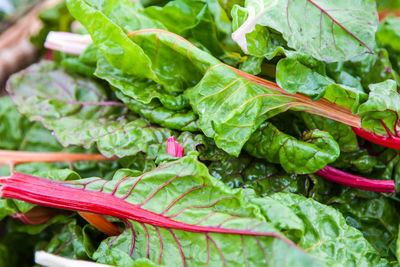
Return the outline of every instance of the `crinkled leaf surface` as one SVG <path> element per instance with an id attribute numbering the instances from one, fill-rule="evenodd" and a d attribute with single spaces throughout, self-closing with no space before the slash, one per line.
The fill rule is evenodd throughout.
<path id="1" fill-rule="evenodd" d="M 335 208 L 342 213 L 345 218 L 347 223 L 363 232 L 365 237 L 383 257 L 389 257 L 390 259 L 394 259 L 396 246 L 396 238 L 398 234 L 398 226 L 400 218 L 398 211 L 396 209 L 394 201 L 388 198 L 380 197 L 381 198 L 367 199 L 358 198 L 348 203 L 342 205 L 338 204 L 334 205 Z"/>
<path id="2" fill-rule="evenodd" d="M 107 60 L 104 56 L 99 56 L 95 73 L 96 77 L 106 80 L 110 84 L 120 90 L 123 94 L 132 98 L 144 104 L 149 104 L 153 99 L 157 99 L 168 109 L 177 111 L 188 105 L 186 101 L 181 94 L 174 96 L 165 92 L 160 85 L 148 79 L 141 79 L 133 75 L 124 74 L 123 72 L 109 64 Z"/>
<path id="3" fill-rule="evenodd" d="M 296 55 L 280 60 L 277 65 L 277 72 L 276 79 L 278 84 L 285 90 L 291 93 L 299 92 L 315 99 L 323 97 L 339 105 L 352 109 L 354 113 L 360 103 L 367 99 L 367 94 L 357 88 L 353 88 L 345 85 L 337 84 L 331 79 L 326 76 L 324 63 L 302 56 Z"/>
<path id="4" fill-rule="evenodd" d="M 8 84 L 8 90 L 20 112 L 25 115 L 31 120 L 38 120 L 48 129 L 52 130 L 61 144 L 65 146 L 72 145 L 81 145 L 87 148 L 96 142 L 100 152 L 108 157 L 116 155 L 120 157 L 131 155 L 141 152 L 145 152 L 149 158 L 155 158 L 163 142 L 173 134 L 170 129 L 151 127 L 148 122 L 142 119 L 138 119 L 131 121 L 126 117 L 126 106 L 119 102 L 108 101 L 105 89 L 91 80 L 67 74 L 61 69 L 57 68 L 55 64 L 47 62 L 41 62 L 12 77 Z M 33 88 L 30 84 L 36 84 Z"/>
<path id="5" fill-rule="evenodd" d="M 117 17 L 109 16 L 108 9 L 113 10 L 112 7 L 105 8 L 99 5 L 91 4 L 92 1 L 76 0 L 68 0 L 67 5 L 72 15 L 83 24 L 91 35 L 94 42 L 106 57 L 109 63 L 113 66 L 121 70 L 125 73 L 135 75 L 141 78 L 149 78 L 162 85 L 168 91 L 182 91 L 185 87 L 193 85 L 198 81 L 199 77 L 198 73 L 190 62 L 190 60 L 183 56 L 177 57 L 176 53 L 171 53 L 172 48 L 166 49 L 161 42 L 160 47 L 147 43 L 143 44 L 134 42 L 127 37 L 127 33 L 116 24 L 120 22 Z M 135 29 L 131 29 L 130 31 L 142 28 L 138 27 Z M 101 29 L 97 25 L 102 25 Z M 168 66 L 164 63 L 168 61 Z M 155 26 L 151 28 L 160 28 Z"/>
<path id="6" fill-rule="evenodd" d="M 293 173 L 313 173 L 323 168 L 328 164 L 336 160 L 340 153 L 339 146 L 329 133 L 316 129 L 304 133 L 300 141 L 295 138 L 280 131 L 270 122 L 267 122 L 262 124 L 258 130 L 253 134 L 245 146 L 246 151 L 258 158 L 264 158 L 270 162 L 275 163 L 280 163 L 286 172 Z"/>
<path id="7" fill-rule="evenodd" d="M 393 53 L 389 53 L 385 48 L 380 48 L 376 47 L 374 50 L 376 54 L 365 54 L 345 62 L 339 62 L 327 64 L 327 70 L 328 76 L 332 77 L 336 82 L 336 83 L 346 85 L 353 88 L 357 88 L 361 91 L 367 92 L 367 89 L 370 84 L 382 82 L 388 79 L 392 79 L 398 81 L 398 75 L 392 66 L 391 57 L 397 55 Z M 396 63 L 396 60 L 392 61 Z"/>
<path id="8" fill-rule="evenodd" d="M 120 92 L 116 92 L 116 96 L 122 101 L 124 102 L 129 109 L 138 114 L 139 114 L 148 120 L 153 123 L 157 123 L 158 125 L 172 129 L 184 131 L 200 131 L 197 124 L 198 116 L 192 110 L 188 109 L 183 109 L 179 111 L 170 110 L 166 108 L 159 103 L 155 101 L 148 104 L 144 104 L 129 97 Z"/>
<path id="9" fill-rule="evenodd" d="M 202 80 L 194 87 L 186 91 L 185 95 L 189 100 L 194 110 L 200 117 L 198 124 L 207 137 L 213 137 L 216 142 L 217 146 L 234 155 L 238 155 L 243 145 L 248 139 L 262 121 L 283 111 L 290 107 L 296 105 L 293 99 L 287 98 L 274 91 L 251 82 L 245 79 L 224 65 L 218 65 L 207 72 Z"/>
<path id="10" fill-rule="evenodd" d="M 126 229 L 120 236 L 107 238 L 93 256 L 97 259 L 102 258 L 106 248 L 117 249 L 126 253 L 135 259 L 146 257 L 155 262 L 169 266 L 204 265 L 210 263 L 225 266 L 236 265 L 261 266 L 259 265 L 281 266 L 283 258 L 288 265 L 296 264 L 298 266 L 323 266 L 320 260 L 315 257 L 310 257 L 296 246 L 288 241 L 271 222 L 267 221 L 257 204 L 249 203 L 250 199 L 256 198 L 253 191 L 240 189 L 232 190 L 210 175 L 206 166 L 197 161 L 197 155 L 193 154 L 176 161 L 160 165 L 157 169 L 140 175 L 133 172 L 122 171 L 117 173 L 112 181 L 95 178 L 59 183 L 61 187 L 75 188 L 84 194 L 95 191 L 104 196 L 110 197 L 139 209 L 131 214 L 139 215 L 136 221 L 125 219 Z M 172 226 L 167 228 L 163 227 L 163 223 L 156 223 L 149 216 L 141 217 L 143 212 L 149 212 L 161 220 L 170 220 L 172 224 L 183 223 L 200 230 L 192 232 L 177 229 Z M 223 229 L 228 233 L 218 233 L 210 229 Z M 270 201 L 265 210 L 271 209 L 274 201 Z M 230 234 L 241 229 L 243 234 Z M 108 203 L 97 203 L 103 205 L 113 205 Z"/>
<path id="11" fill-rule="evenodd" d="M 317 266 L 352 265 L 374 266 L 386 263 L 367 241 L 360 232 L 346 223 L 342 215 L 335 210 L 313 200 L 292 194 L 283 193 L 275 194 L 268 198 L 257 198 L 251 189 L 230 189 L 210 175 L 207 168 L 196 160 L 197 155 L 193 154 L 176 161 L 160 165 L 157 169 L 141 175 L 133 172 L 120 171 L 111 181 L 94 178 L 58 183 L 57 187 L 77 188 L 83 194 L 101 192 L 105 195 L 110 195 L 121 201 L 133 204 L 132 208 L 139 209 L 133 214 L 138 215 L 144 211 L 151 211 L 153 215 L 190 225 L 198 229 L 193 232 L 179 230 L 173 227 L 165 228 L 148 217 L 139 217 L 135 220 L 125 219 L 126 229 L 121 235 L 104 240 L 95 253 L 94 258 L 105 263 L 111 249 L 115 249 L 121 255 L 130 255 L 133 259 L 148 258 L 154 262 L 171 266 L 182 266 L 186 264 L 203 265 L 210 263 L 229 266 L 236 265 L 261 266 L 259 265 L 282 266 L 282 258 L 288 264 Z M 300 244 L 307 253 L 313 255 L 311 258 L 301 250 L 283 240 L 270 236 L 262 236 L 262 233 L 281 235 L 279 230 L 284 232 L 291 238 Z M 202 227 L 213 227 L 228 230 L 225 234 L 217 233 L 212 230 L 201 232 Z M 229 234 L 236 229 L 244 230 L 243 234 Z M 254 236 L 244 234 L 247 232 L 260 232 Z M 274 214 L 279 210 L 279 215 Z"/>
<path id="12" fill-rule="evenodd" d="M 376 166 L 378 162 L 377 158 L 374 156 L 369 154 L 366 149 L 359 149 L 354 151 L 348 152 L 342 152 L 339 158 L 335 162 L 330 165 L 340 169 L 346 169 L 355 172 L 359 173 L 368 174 L 372 172 Z"/>
<path id="13" fill-rule="evenodd" d="M 70 258 L 83 259 L 90 259 L 85 250 L 85 246 L 83 238 L 82 228 L 78 225 L 75 220 L 70 220 L 72 221 L 66 223 L 63 227 L 60 232 L 51 239 L 45 248 L 47 252 L 57 254 L 57 255 Z"/>
<path id="14" fill-rule="evenodd" d="M 164 7 L 152 6 L 145 9 L 146 14 L 152 18 L 161 21 L 168 30 L 191 40 L 195 40 L 205 47 L 215 56 L 220 58 L 229 63 L 232 57 L 241 58 L 237 52 L 240 48 L 236 46 L 230 36 L 231 32 L 231 23 L 225 11 L 221 6 L 223 3 L 215 1 L 174 0 L 176 1 L 169 1 Z"/>
<path id="15" fill-rule="evenodd" d="M 388 264 L 386 260 L 381 257 L 359 231 L 347 224 L 341 213 L 331 207 L 328 207 L 311 199 L 307 199 L 302 196 L 291 194 L 278 193 L 271 196 L 272 198 L 286 205 L 300 218 L 304 225 L 304 229 L 305 233 L 300 243 L 302 248 L 312 255 L 325 255 L 325 261 L 329 267 L 337 265 L 346 266 L 352 265 L 357 266 L 384 266 Z"/>
<path id="16" fill-rule="evenodd" d="M 362 126 L 363 128 L 383 136 L 398 136 L 398 132 L 400 128 L 399 121 L 400 100 L 400 96 L 397 91 L 397 86 L 395 81 L 391 80 L 387 80 L 387 81 L 376 84 L 369 85 L 370 91 L 368 100 L 359 107 L 358 113 L 362 119 Z"/>
<path id="17" fill-rule="evenodd" d="M 341 152 L 346 152 L 358 150 L 358 143 L 357 138 L 355 134 L 352 130 L 350 126 L 335 121 L 324 117 L 312 114 L 304 113 L 306 112 L 301 112 L 301 117 L 306 125 L 308 129 L 318 129 L 329 132 L 329 133 L 336 141 L 339 144 Z"/>
<path id="18" fill-rule="evenodd" d="M 320 60 L 329 61 L 344 61 L 364 53 L 373 53 L 374 41 L 374 37 L 378 22 L 375 1 L 367 0 L 349 1 L 343 0 L 337 1 L 319 0 L 297 1 L 275 0 L 253 0 L 251 1 L 246 1 L 245 7 L 247 11 L 248 15 L 243 31 L 239 33 L 240 39 L 246 38 L 245 33 L 251 32 L 254 28 L 256 24 L 269 27 L 281 32 L 289 47 L 293 48 L 298 51 L 312 56 Z"/>

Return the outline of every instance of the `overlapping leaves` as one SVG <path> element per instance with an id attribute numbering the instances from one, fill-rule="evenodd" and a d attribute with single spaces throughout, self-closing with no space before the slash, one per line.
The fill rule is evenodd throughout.
<path id="1" fill-rule="evenodd" d="M 281 33 L 284 39 L 288 42 L 288 46 L 298 51 L 312 56 L 319 60 L 330 61 L 344 61 L 364 53 L 373 53 L 374 41 L 374 35 L 377 28 L 377 14 L 374 1 L 365 0 L 359 1 L 335 1 L 335 2 L 323 0 L 317 1 L 293 1 L 277 0 L 273 1 L 259 0 L 253 1 L 246 1 L 245 8 L 240 14 L 244 12 L 247 16 L 246 20 L 235 33 L 237 36 L 236 40 L 242 44 L 242 49 L 247 52 L 246 34 L 252 32 L 257 24 L 271 28 Z M 262 38 L 269 38 L 269 35 L 259 36 Z"/>
<path id="2" fill-rule="evenodd" d="M 347 225 L 340 213 L 313 200 L 290 194 L 283 193 L 267 198 L 257 198 L 251 189 L 232 190 L 208 174 L 208 168 L 196 160 L 197 155 L 190 155 L 179 160 L 161 165 L 155 170 L 142 174 L 125 170 L 117 173 L 112 181 L 95 178 L 59 183 L 59 185 L 76 188 L 80 191 L 97 192 L 115 197 L 119 201 L 130 203 L 137 210 L 135 214 L 136 220 L 125 220 L 126 228 L 122 235 L 105 239 L 93 256 L 98 261 L 107 263 L 110 258 L 107 253 L 110 249 L 120 251 L 121 255 L 129 255 L 134 259 L 146 257 L 155 262 L 169 266 L 183 266 L 187 264 L 205 265 L 209 262 L 225 265 L 247 264 L 251 266 L 265 265 L 280 266 L 282 259 L 297 265 L 332 265 L 365 264 L 369 265 L 385 263 L 364 238 L 359 231 Z M 285 232 L 292 239 L 299 243 L 311 257 L 295 246 L 287 244 L 280 231 Z M 193 227 L 193 232 L 181 230 L 179 226 L 174 227 L 174 222 L 179 222 Z M 162 224 L 155 222 L 162 218 L 170 221 L 172 227 L 164 228 Z M 346 250 L 339 254 L 328 247 L 346 247 Z M 151 211 L 153 218 L 141 217 L 144 211 Z M 5 181 L 4 190 L 14 185 Z M 225 233 L 217 233 L 218 229 L 224 229 Z M 238 230 L 243 230 L 242 234 L 233 234 Z M 322 214 L 325 220 L 320 220 Z M 279 215 L 275 214 L 279 210 Z"/>
<path id="3" fill-rule="evenodd" d="M 65 146 L 72 145 L 81 145 L 87 148 L 96 142 L 100 152 L 109 157 L 116 155 L 120 157 L 137 154 L 139 152 L 145 152 L 149 158 L 156 158 L 161 146 L 172 133 L 170 129 L 152 127 L 145 119 L 127 118 L 125 105 L 119 102 L 109 101 L 106 90 L 96 83 L 88 79 L 69 75 L 53 63 L 41 62 L 12 77 L 8 84 L 9 92 L 21 113 L 28 116 L 30 120 L 38 120 L 48 129 L 52 130 L 61 144 Z M 36 84 L 32 89 L 31 84 Z"/>

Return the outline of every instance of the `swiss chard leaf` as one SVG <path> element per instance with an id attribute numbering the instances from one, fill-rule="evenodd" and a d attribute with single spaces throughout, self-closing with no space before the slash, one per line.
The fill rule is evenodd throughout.
<path id="1" fill-rule="evenodd" d="M 305 96 L 294 95 L 289 94 L 272 84 L 265 81 L 263 86 L 251 81 L 246 75 L 223 64 L 218 60 L 195 46 L 181 37 L 169 32 L 157 29 L 150 29 L 137 31 L 130 33 L 128 38 L 121 28 L 100 11 L 95 9 L 82 0 L 69 0 L 69 7 L 72 14 L 90 30 L 93 40 L 104 54 L 111 65 L 127 74 L 132 74 L 140 78 L 148 78 L 164 86 L 167 92 L 180 91 L 194 85 L 191 89 L 185 91 L 185 96 L 189 101 L 193 109 L 199 116 L 198 126 L 207 136 L 215 139 L 217 146 L 234 155 L 238 155 L 242 147 L 252 133 L 265 119 L 290 108 L 305 109 L 319 109 Z M 338 112 L 329 112 L 327 105 L 323 104 L 325 110 L 313 111 L 319 114 L 323 113 L 327 116 L 332 116 Z M 122 54 L 117 57 L 109 54 L 113 46 L 117 46 Z M 128 66 L 123 64 L 130 58 L 141 58 Z M 333 93 L 327 97 L 334 99 L 339 97 Z M 104 24 L 108 27 L 97 28 L 96 24 Z M 119 34 L 110 37 L 107 31 Z M 141 73 L 134 71 L 139 68 Z"/>
<path id="2" fill-rule="evenodd" d="M 343 214 L 348 224 L 362 231 L 365 237 L 383 257 L 387 257 L 390 259 L 395 259 L 396 241 L 396 237 L 398 234 L 398 225 L 400 220 L 400 216 L 396 209 L 396 203 L 388 198 L 380 197 L 381 198 L 367 199 L 358 198 L 348 203 L 341 205 L 336 203 L 334 207 Z"/>
<path id="3" fill-rule="evenodd" d="M 266 122 L 254 133 L 246 144 L 245 149 L 253 156 L 260 158 L 264 158 L 273 163 L 280 163 L 286 172 L 293 173 L 313 173 L 323 168 L 328 164 L 336 160 L 340 153 L 339 146 L 329 133 L 318 130 L 312 130 L 303 134 L 301 142 L 295 138 L 280 131 L 273 125 L 269 122 Z"/>
<path id="4" fill-rule="evenodd" d="M 188 58 L 171 53 L 172 48 L 166 49 L 161 42 L 160 47 L 151 45 L 148 43 L 142 47 L 128 38 L 126 34 L 130 31 L 139 29 L 142 27 L 133 28 L 126 32 L 115 23 L 119 23 L 119 18 L 108 14 L 112 7 L 102 8 L 104 7 L 95 4 L 91 6 L 91 1 L 75 0 L 69 0 L 67 5 L 72 15 L 82 23 L 91 35 L 94 42 L 106 57 L 109 63 L 113 66 L 127 74 L 135 75 L 141 78 L 149 78 L 162 85 L 168 91 L 182 91 L 185 87 L 194 85 L 198 81 L 200 77 Z M 162 66 L 168 61 L 168 69 Z M 101 29 L 97 26 L 99 22 L 102 26 Z M 112 31 L 112 36 L 109 35 Z"/>
<path id="5" fill-rule="evenodd" d="M 381 44 L 386 47 L 390 47 L 393 51 L 398 52 L 400 51 L 400 47 L 399 43 L 400 39 L 400 18 L 390 17 L 384 20 L 379 26 L 378 30 L 376 34 L 376 40 Z"/>
<path id="6" fill-rule="evenodd" d="M 231 190 L 210 175 L 206 166 L 197 161 L 195 154 L 170 163 L 160 165 L 157 169 L 136 177 L 133 173 L 120 172 L 110 181 L 94 178 L 72 182 L 59 183 L 54 193 L 59 194 L 64 190 L 98 196 L 97 201 L 90 197 L 90 203 L 106 207 L 103 212 L 115 216 L 112 210 L 121 209 L 120 203 L 127 207 L 123 208 L 127 213 L 124 217 L 127 229 L 119 236 L 106 239 L 93 257 L 100 259 L 105 251 L 104 247 L 121 250 L 135 259 L 146 257 L 155 262 L 172 266 L 184 266 L 188 264 L 206 265 L 209 261 L 220 265 L 245 264 L 252 266 L 267 264 L 278 266 L 283 258 L 288 262 L 302 266 L 322 266 L 320 261 L 307 255 L 283 236 L 262 214 L 258 205 L 249 203 L 250 199 L 254 198 L 254 192 L 247 190 Z M 77 202 L 88 201 L 81 198 L 67 200 L 64 204 L 71 208 L 71 201 L 77 201 L 73 209 L 84 208 Z M 6 179 L 3 190 L 12 189 L 14 178 Z M 35 182 L 31 186 L 40 195 L 39 184 Z M 50 206 L 55 204 L 52 200 L 41 203 Z M 109 200 L 121 202 L 115 206 Z M 44 194 L 49 197 L 52 193 L 47 190 Z M 191 243 L 196 244 L 196 250 L 192 249 Z M 128 206 L 137 210 L 130 210 Z"/>
<path id="7" fill-rule="evenodd" d="M 48 129 L 52 130 L 61 144 L 65 146 L 72 145 L 81 145 L 88 148 L 96 141 L 99 150 L 102 154 L 108 157 L 116 155 L 120 157 L 136 154 L 140 152 L 145 152 L 149 158 L 156 158 L 163 143 L 174 133 L 170 129 L 152 127 L 145 119 L 138 119 L 131 121 L 126 116 L 126 108 L 124 104 L 119 102 L 108 101 L 105 89 L 93 81 L 88 79 L 69 75 L 52 63 L 46 62 L 41 62 L 12 77 L 7 85 L 10 94 L 21 113 L 28 116 L 30 120 L 38 120 Z M 33 88 L 29 85 L 37 85 Z"/>
<path id="8" fill-rule="evenodd" d="M 85 250 L 85 247 L 82 229 L 76 222 L 75 220 L 71 220 L 71 221 L 65 224 L 59 233 L 52 238 L 46 246 L 45 249 L 47 252 L 70 258 L 83 259 L 90 259 Z"/>
<path id="9" fill-rule="evenodd" d="M 280 60 L 277 65 L 277 73 L 276 78 L 278 85 L 288 92 L 293 93 L 299 92 L 309 96 L 314 99 L 318 99 L 324 97 L 341 106 L 344 106 L 355 111 L 361 102 L 363 102 L 368 96 L 361 90 L 344 85 L 336 84 L 333 80 L 326 76 L 325 67 L 323 63 L 304 56 L 296 55 Z"/>
<path id="10" fill-rule="evenodd" d="M 166 108 L 159 103 L 154 101 L 148 104 L 144 104 L 129 97 L 120 92 L 116 92 L 116 96 L 122 101 L 124 102 L 129 109 L 138 114 L 139 114 L 148 120 L 153 123 L 157 123 L 158 125 L 172 129 L 184 131 L 198 131 L 199 129 L 197 125 L 198 116 L 190 109 L 185 109 L 178 111 L 171 110 Z"/>
<path id="11" fill-rule="evenodd" d="M 160 85 L 148 79 L 141 79 L 132 75 L 127 75 L 118 69 L 111 66 L 103 56 L 99 56 L 96 70 L 94 74 L 99 78 L 106 80 L 110 84 L 115 87 L 125 95 L 144 104 L 149 104 L 153 99 L 157 99 L 168 109 L 176 111 L 186 107 L 188 104 L 185 98 L 181 94 L 177 95 L 171 95 L 164 91 Z"/>
<path id="12" fill-rule="evenodd" d="M 121 235 L 104 240 L 93 257 L 105 263 L 108 248 L 117 250 L 119 254 L 129 255 L 134 259 L 147 257 L 154 262 L 174 266 L 183 266 L 187 264 L 207 265 L 207 261 L 224 265 L 247 264 L 252 267 L 267 264 L 280 267 L 283 259 L 300 267 L 306 264 L 320 266 L 324 263 L 328 265 L 384 264 L 380 257 L 359 231 L 347 225 L 340 213 L 311 199 L 284 193 L 276 194 L 269 198 L 257 198 L 251 189 L 230 189 L 210 175 L 206 166 L 197 161 L 197 155 L 190 155 L 177 161 L 161 165 L 156 169 L 142 175 L 121 171 L 110 181 L 95 178 L 66 182 L 52 182 L 52 190 L 48 190 L 48 181 L 39 178 L 16 174 L 9 178 L 1 180 L 3 197 L 9 197 L 12 193 L 16 198 L 26 199 L 25 189 L 33 192 L 29 198 L 34 202 L 39 201 L 44 205 L 103 213 L 124 218 L 126 229 Z M 310 258 L 295 246 L 289 245 L 278 229 L 287 233 L 290 238 L 297 240 L 306 251 L 314 257 Z M 328 248 L 346 246 L 345 254 Z M 91 196 L 75 199 L 68 197 L 77 193 Z M 62 193 L 63 197 L 55 202 L 47 199 Z M 275 213 L 278 209 L 281 212 L 278 217 Z M 192 244 L 196 244 L 196 250 L 192 250 Z"/>
<path id="13" fill-rule="evenodd" d="M 375 32 L 377 28 L 377 14 L 375 2 L 367 0 L 359 1 L 347 1 L 343 0 L 334 2 L 325 0 L 317 1 L 290 1 L 278 0 L 274 1 L 260 0 L 254 1 L 246 1 L 245 7 L 247 12 L 247 19 L 234 34 L 234 39 L 241 45 L 243 50 L 247 51 L 246 33 L 252 32 L 257 24 L 275 29 L 282 34 L 284 39 L 288 42 L 288 46 L 298 51 L 312 56 L 320 60 L 329 61 L 344 61 L 364 53 L 373 52 Z M 269 38 L 268 34 L 264 37 Z"/>
<path id="14" fill-rule="evenodd" d="M 352 130 L 350 126 L 346 125 L 324 117 L 303 112 L 302 111 L 300 115 L 308 129 L 318 129 L 329 132 L 329 133 L 336 141 L 339 144 L 341 152 L 348 152 L 358 150 L 358 143 L 357 138 L 355 134 Z"/>
<path id="15" fill-rule="evenodd" d="M 300 243 L 305 250 L 312 255 L 322 255 L 331 251 L 335 256 L 334 258 L 326 258 L 326 265 L 331 266 L 337 264 L 345 266 L 354 264 L 359 266 L 363 265 L 368 266 L 384 266 L 388 264 L 362 236 L 360 232 L 347 224 L 341 213 L 331 207 L 327 207 L 311 199 L 306 199 L 300 195 L 290 194 L 276 193 L 272 198 L 283 203 L 292 209 L 297 216 L 301 219 L 304 225 L 305 234 Z M 347 250 L 342 250 L 341 253 L 332 252 L 342 246 Z M 319 217 L 323 213 L 323 219 Z"/>
<path id="16" fill-rule="evenodd" d="M 145 13 L 154 19 L 161 21 L 168 30 L 186 38 L 198 42 L 205 47 L 215 56 L 229 63 L 235 63 L 230 60 L 236 58 L 240 60 L 240 54 L 236 53 L 239 49 L 230 37 L 231 31 L 230 19 L 221 5 L 224 4 L 217 1 L 204 1 L 182 0 L 169 1 L 165 6 L 161 7 L 154 6 L 146 8 Z"/>
<path id="17" fill-rule="evenodd" d="M 362 128 L 368 130 L 383 136 L 398 136 L 398 132 L 400 127 L 399 116 L 400 104 L 400 96 L 397 92 L 397 86 L 395 81 L 391 80 L 389 80 L 376 84 L 371 84 L 369 87 L 370 91 L 368 100 L 360 106 L 358 112 L 362 119 Z"/>

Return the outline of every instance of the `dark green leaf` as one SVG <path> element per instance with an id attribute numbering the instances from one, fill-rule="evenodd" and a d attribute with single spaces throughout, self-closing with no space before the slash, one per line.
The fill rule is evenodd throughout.
<path id="1" fill-rule="evenodd" d="M 266 121 L 251 137 L 245 146 L 246 151 L 258 158 L 264 158 L 270 162 L 275 163 L 280 163 L 286 172 L 293 173 L 313 173 L 321 169 L 330 163 L 336 160 L 340 153 L 339 146 L 334 140 L 329 133 L 318 130 L 312 130 L 304 133 L 300 141 L 291 136 L 279 131 L 275 126 Z"/>

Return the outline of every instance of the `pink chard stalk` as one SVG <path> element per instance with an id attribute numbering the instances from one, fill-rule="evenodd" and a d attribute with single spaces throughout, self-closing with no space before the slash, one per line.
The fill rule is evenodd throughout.
<path id="1" fill-rule="evenodd" d="M 179 143 L 175 141 L 175 137 L 173 136 L 169 138 L 167 142 L 167 154 L 171 155 L 175 157 L 183 157 L 184 153 L 184 149 Z"/>

